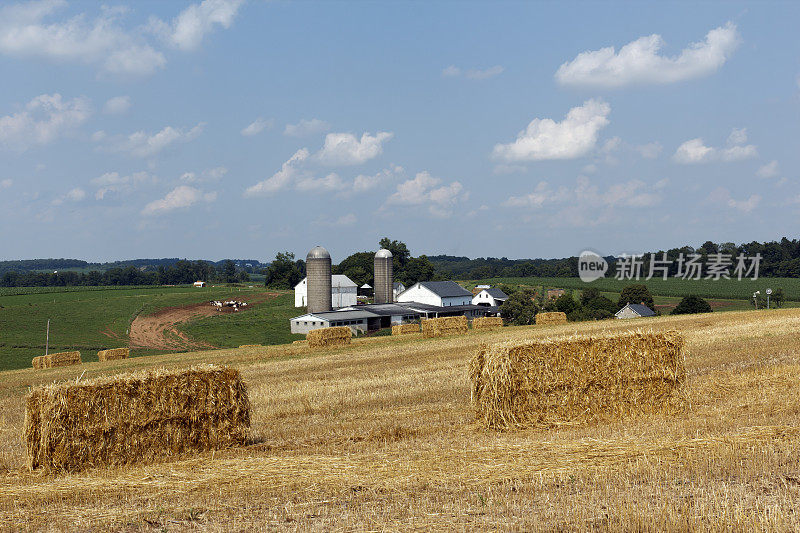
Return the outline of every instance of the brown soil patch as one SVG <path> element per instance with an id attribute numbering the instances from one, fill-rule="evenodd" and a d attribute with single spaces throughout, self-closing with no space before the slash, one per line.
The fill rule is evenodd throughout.
<path id="1" fill-rule="evenodd" d="M 194 349 L 212 349 L 216 347 L 208 343 L 193 340 L 178 330 L 177 326 L 185 322 L 222 314 L 234 312 L 232 308 L 223 308 L 219 310 L 208 302 L 204 302 L 187 306 L 164 308 L 151 315 L 138 315 L 131 324 L 130 333 L 130 348 L 139 348 L 178 351 Z M 245 312 L 254 305 L 278 296 L 278 293 L 264 293 L 259 295 L 247 296 L 241 296 L 237 295 L 229 298 L 248 302 L 248 307 L 241 308 L 238 312 Z"/>

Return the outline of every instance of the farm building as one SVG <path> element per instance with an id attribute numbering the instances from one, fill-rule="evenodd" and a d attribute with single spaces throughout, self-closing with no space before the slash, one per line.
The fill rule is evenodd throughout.
<path id="1" fill-rule="evenodd" d="M 468 291 L 453 281 L 430 281 L 426 282 L 419 282 L 413 285 L 398 295 L 397 302 L 412 302 L 425 304 L 440 307 L 472 305 L 472 293 Z"/>
<path id="2" fill-rule="evenodd" d="M 404 284 L 400 282 L 394 282 L 393 285 L 393 296 L 394 301 L 397 301 L 397 297 L 401 292 L 405 291 L 406 288 Z"/>
<path id="3" fill-rule="evenodd" d="M 196 287 L 201 288 L 206 286 L 206 282 L 202 281 L 197 281 L 193 283 L 193 286 Z"/>
<path id="4" fill-rule="evenodd" d="M 357 304 L 357 292 L 358 288 L 356 284 L 346 276 L 335 274 L 331 276 L 331 302 L 333 308 L 340 308 Z M 294 287 L 295 295 L 295 307 L 306 307 L 308 304 L 308 294 L 307 278 L 305 278 Z"/>
<path id="5" fill-rule="evenodd" d="M 508 299 L 508 295 L 498 288 L 484 288 L 473 297 L 472 302 L 473 305 L 477 305 L 491 307 L 499 307 Z"/>
<path id="6" fill-rule="evenodd" d="M 369 296 L 373 293 L 373 288 L 370 284 L 364 283 L 358 290 L 358 295 L 361 296 Z"/>
<path id="7" fill-rule="evenodd" d="M 647 317 L 655 316 L 655 312 L 645 305 L 643 304 L 633 304 L 629 303 L 615 314 L 616 318 L 621 319 Z"/>
<path id="8" fill-rule="evenodd" d="M 310 313 L 290 319 L 290 329 L 292 334 L 305 334 L 312 330 L 329 327 L 344 326 L 350 327 L 353 332 L 359 331 L 363 332 L 368 331 L 368 319 L 374 319 L 378 316 L 367 311 L 352 310 L 350 311 L 333 311 L 314 313 Z"/>

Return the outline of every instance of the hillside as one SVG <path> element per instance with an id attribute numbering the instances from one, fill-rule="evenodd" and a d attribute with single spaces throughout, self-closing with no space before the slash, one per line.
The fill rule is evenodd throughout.
<path id="1" fill-rule="evenodd" d="M 768 312 L 736 312 L 628 321 L 506 328 L 501 331 L 440 339 L 392 338 L 358 339 L 348 348 L 310 352 L 287 345 L 253 350 L 222 350 L 158 356 L 44 371 L 18 370 L 0 373 L 0 408 L 4 414 L 0 437 L 0 522 L 13 529 L 145 529 L 184 530 L 196 527 L 212 531 L 260 529 L 380 530 L 393 529 L 448 530 L 699 530 L 740 529 L 795 530 L 800 526 L 796 506 L 800 493 L 800 460 L 796 445 L 800 429 L 800 357 L 797 338 L 800 310 L 780 310 Z M 27 387 L 48 382 L 154 366 L 180 367 L 199 362 L 227 363 L 242 369 L 253 407 L 253 444 L 245 448 L 204 454 L 161 463 L 50 477 L 26 472 L 20 436 Z M 686 335 L 687 394 L 692 404 L 685 415 L 644 417 L 582 427 L 504 432 L 489 431 L 475 425 L 469 402 L 467 362 L 481 342 L 643 327 L 680 330 Z"/>

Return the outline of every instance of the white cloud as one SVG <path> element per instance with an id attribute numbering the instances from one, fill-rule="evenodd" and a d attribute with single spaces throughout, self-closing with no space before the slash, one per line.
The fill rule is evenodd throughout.
<path id="1" fill-rule="evenodd" d="M 431 176 L 429 172 L 424 171 L 416 174 L 414 178 L 398 184 L 396 191 L 387 200 L 387 204 L 414 205 L 427 205 L 429 211 L 432 215 L 444 218 L 452 215 L 452 208 L 461 200 L 466 199 L 466 193 L 462 193 L 463 187 L 460 182 L 454 181 L 446 185 L 439 186 L 443 180 Z"/>
<path id="2" fill-rule="evenodd" d="M 291 185 L 296 179 L 304 174 L 302 168 L 302 163 L 308 159 L 310 155 L 308 149 L 304 148 L 299 150 L 288 160 L 283 164 L 281 169 L 268 179 L 260 182 L 248 188 L 245 192 L 245 196 L 249 197 L 272 194 Z"/>
<path id="3" fill-rule="evenodd" d="M 230 28 L 244 0 L 205 0 L 199 4 L 193 4 L 185 9 L 169 23 L 160 20 L 154 17 L 150 19 L 150 29 L 160 36 L 172 46 L 184 51 L 190 51 L 199 48 L 205 36 L 215 30 L 218 25 L 225 29 Z"/>
<path id="4" fill-rule="evenodd" d="M 139 172 L 124 176 L 121 175 L 117 172 L 109 172 L 91 180 L 92 185 L 96 186 L 95 199 L 99 200 L 103 200 L 110 194 L 128 194 L 140 185 L 147 183 L 155 183 L 157 179 L 146 172 Z"/>
<path id="5" fill-rule="evenodd" d="M 658 142 L 652 142 L 642 145 L 636 146 L 635 148 L 640 154 L 643 158 L 650 159 L 654 159 L 658 157 L 663 149 L 663 146 Z"/>
<path id="6" fill-rule="evenodd" d="M 510 196 L 503 204 L 505 207 L 510 207 L 541 208 L 547 201 L 555 199 L 555 193 L 551 191 L 547 182 L 541 180 L 532 193 L 520 196 Z"/>
<path id="7" fill-rule="evenodd" d="M 319 119 L 314 118 L 309 120 L 302 119 L 296 124 L 286 124 L 284 131 L 284 135 L 294 137 L 304 137 L 327 131 L 331 128 L 330 124 Z"/>
<path id="8" fill-rule="evenodd" d="M 198 137 L 202 133 L 205 123 L 198 123 L 196 126 L 188 130 L 167 126 L 158 132 L 151 134 L 141 131 L 130 134 L 127 138 L 117 138 L 113 140 L 109 147 L 110 151 L 123 152 L 136 157 L 150 157 L 157 154 L 169 146 L 178 143 L 186 143 Z"/>
<path id="9" fill-rule="evenodd" d="M 683 164 L 690 164 L 705 163 L 718 160 L 726 162 L 738 161 L 758 157 L 758 152 L 755 145 L 743 145 L 747 140 L 746 129 L 734 129 L 728 138 L 728 148 L 718 148 L 706 146 L 702 138 L 692 139 L 681 144 L 672 157 L 675 162 Z"/>
<path id="10" fill-rule="evenodd" d="M 344 166 L 361 164 L 382 154 L 382 144 L 392 138 L 394 134 L 387 132 L 379 132 L 374 136 L 364 132 L 360 140 L 355 135 L 348 133 L 331 133 L 326 136 L 323 147 L 316 155 L 317 160 L 328 166 Z"/>
<path id="11" fill-rule="evenodd" d="M 215 201 L 217 197 L 217 192 L 205 193 L 199 189 L 185 185 L 181 185 L 172 190 L 163 198 L 152 202 L 146 205 L 142 212 L 146 216 L 162 214 L 178 209 L 187 208 L 201 201 L 209 203 Z"/>
<path id="12" fill-rule="evenodd" d="M 393 179 L 397 176 L 403 174 L 404 170 L 401 166 L 394 166 L 393 167 L 381 170 L 381 171 L 373 175 L 359 175 L 354 178 L 353 185 L 353 193 L 359 193 L 366 192 L 375 188 Z"/>
<path id="13" fill-rule="evenodd" d="M 13 180 L 11 179 L 5 179 L 1 181 L 0 182 L 0 189 L 4 189 L 9 188 L 13 185 Z"/>
<path id="14" fill-rule="evenodd" d="M 165 65 L 166 61 L 163 55 L 152 47 L 139 35 L 124 30 L 118 23 L 119 19 L 125 12 L 125 8 L 104 8 L 99 16 L 92 20 L 81 14 L 65 20 L 46 22 L 67 5 L 66 0 L 45 0 L 20 4 L 13 4 L 0 9 L 0 53 L 18 57 L 39 57 L 58 62 L 76 62 L 93 65 L 108 73 L 142 75 L 151 74 Z"/>
<path id="15" fill-rule="evenodd" d="M 0 145 L 11 149 L 24 150 L 31 146 L 47 144 L 62 136 L 69 134 L 88 119 L 91 114 L 91 107 L 87 98 L 76 98 L 64 101 L 59 93 L 50 95 L 44 94 L 36 97 L 28 103 L 23 111 L 10 115 L 0 117 Z"/>
<path id="16" fill-rule="evenodd" d="M 86 197 L 86 193 L 83 189 L 79 188 L 72 189 L 64 195 L 53 200 L 51 205 L 61 205 L 67 201 L 72 202 L 78 202 L 82 200 Z"/>
<path id="17" fill-rule="evenodd" d="M 735 24 L 729 22 L 724 26 L 716 28 L 708 32 L 704 41 L 691 44 L 674 57 L 668 57 L 658 54 L 664 43 L 662 36 L 655 34 L 640 38 L 621 47 L 618 54 L 613 46 L 581 53 L 574 59 L 561 65 L 555 75 L 556 80 L 564 85 L 600 87 L 620 87 L 633 84 L 666 84 L 705 76 L 714 73 L 727 61 L 739 44 L 740 40 Z"/>
<path id="18" fill-rule="evenodd" d="M 264 129 L 271 128 L 273 124 L 273 119 L 266 120 L 262 118 L 258 118 L 253 122 L 243 129 L 241 131 L 241 135 L 246 136 L 252 136 L 256 135 L 264 130 Z"/>
<path id="19" fill-rule="evenodd" d="M 104 113 L 115 115 L 122 114 L 128 111 L 131 106 L 131 100 L 129 96 L 118 96 L 109 99 L 104 106 Z"/>
<path id="20" fill-rule="evenodd" d="M 327 192 L 339 192 L 344 190 L 348 185 L 335 173 L 331 173 L 321 178 L 317 178 L 310 176 L 300 178 L 295 185 L 295 187 L 298 191 L 305 192 L 311 191 L 320 193 Z"/>
<path id="21" fill-rule="evenodd" d="M 776 177 L 780 174 L 779 164 L 778 164 L 777 160 L 774 160 L 760 167 L 757 172 L 757 177 L 764 179 Z"/>
<path id="22" fill-rule="evenodd" d="M 574 188 L 562 187 L 554 191 L 546 181 L 539 182 L 533 191 L 526 195 L 510 197 L 502 204 L 507 207 L 517 207 L 537 210 L 549 204 L 567 205 L 580 209 L 598 208 L 605 209 L 621 207 L 632 208 L 641 208 L 656 205 L 660 200 L 660 195 L 655 192 L 648 191 L 645 183 L 639 180 L 632 180 L 611 185 L 607 190 L 602 191 L 596 186 L 592 185 L 588 178 L 579 177 Z M 662 188 L 667 184 L 660 182 L 653 187 L 654 191 Z"/>
<path id="23" fill-rule="evenodd" d="M 442 70 L 442 77 L 458 77 L 462 75 L 466 78 L 473 80 L 483 80 L 498 76 L 506 70 L 501 65 L 497 65 L 484 69 L 469 69 L 464 71 L 458 67 L 451 65 Z"/>
<path id="24" fill-rule="evenodd" d="M 726 206 L 732 209 L 735 209 L 744 213 L 750 213 L 758 206 L 761 200 L 761 195 L 754 194 L 747 198 L 742 200 L 737 200 L 731 197 L 729 190 L 723 187 L 718 187 L 711 192 L 708 198 L 708 200 L 712 203 Z"/>
<path id="25" fill-rule="evenodd" d="M 494 159 L 509 162 L 518 162 L 544 160 L 574 159 L 585 155 L 596 147 L 599 131 L 609 123 L 608 116 L 611 110 L 608 104 L 599 100 L 593 99 L 587 101 L 581 106 L 572 108 L 562 122 L 556 122 L 548 118 L 542 119 L 536 118 L 531 121 L 525 130 L 521 131 L 513 143 L 495 145 L 492 155 Z"/>
<path id="26" fill-rule="evenodd" d="M 180 176 L 180 180 L 187 183 L 213 182 L 222 179 L 228 172 L 228 168 L 221 166 L 214 168 L 205 170 L 199 174 L 192 172 L 186 172 Z"/>

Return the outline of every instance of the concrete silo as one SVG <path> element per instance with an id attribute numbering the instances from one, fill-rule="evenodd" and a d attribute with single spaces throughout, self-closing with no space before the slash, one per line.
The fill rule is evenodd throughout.
<path id="1" fill-rule="evenodd" d="M 389 303 L 393 302 L 393 257 L 391 252 L 386 249 L 381 249 L 375 254 L 374 261 L 374 303 Z"/>
<path id="2" fill-rule="evenodd" d="M 331 257 L 327 250 L 319 245 L 309 251 L 306 258 L 307 288 L 307 305 L 309 313 L 332 311 Z"/>

